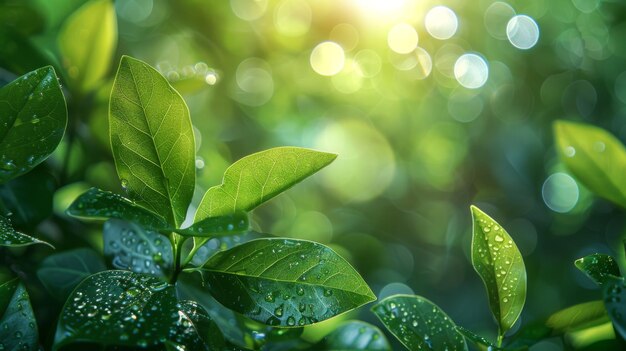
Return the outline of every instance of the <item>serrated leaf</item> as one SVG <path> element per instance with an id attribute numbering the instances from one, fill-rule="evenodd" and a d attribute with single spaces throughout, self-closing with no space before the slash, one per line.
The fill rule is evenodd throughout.
<path id="1" fill-rule="evenodd" d="M 22 246 L 26 246 L 36 244 L 44 244 L 54 248 L 52 245 L 44 241 L 35 238 L 17 231 L 12 227 L 10 220 L 0 215 L 0 246 L 17 247 Z"/>
<path id="2" fill-rule="evenodd" d="M 623 171 L 626 167 L 626 150 L 621 142 L 607 131 L 597 127 L 580 123 L 561 121 L 557 121 L 554 126 L 557 148 L 562 161 L 573 175 L 595 194 L 626 208 L 626 184 L 624 180 Z"/>
<path id="3" fill-rule="evenodd" d="M 603 286 L 603 296 L 606 310 L 613 323 L 615 330 L 620 334 L 622 338 L 626 338 L 626 302 L 626 283 L 622 277 L 618 277 L 608 276 Z"/>
<path id="4" fill-rule="evenodd" d="M 614 258 L 608 255 L 596 253 L 576 260 L 575 265 L 578 269 L 584 273 L 597 284 L 600 285 L 604 284 L 608 276 L 612 276 L 617 277 L 621 276 L 620 270 L 618 265 Z"/>
<path id="5" fill-rule="evenodd" d="M 91 249 L 83 248 L 79 248 L 48 256 L 42 262 L 37 272 L 38 278 L 51 295 L 61 301 L 65 300 L 76 286 L 84 279 L 88 276 L 107 269 L 100 255 Z"/>
<path id="6" fill-rule="evenodd" d="M 63 65 L 66 69 L 70 81 L 70 85 L 82 92 L 88 92 L 97 86 L 109 71 L 111 59 L 115 50 L 117 41 L 117 21 L 113 2 L 109 0 L 93 0 L 86 3 L 73 13 L 65 22 L 59 33 L 58 43 Z"/>
<path id="7" fill-rule="evenodd" d="M 203 267 L 195 269 L 201 273 L 208 290 L 221 304 L 252 319 L 272 326 L 293 327 L 309 325 L 330 318 L 374 300 L 375 296 L 357 272 L 342 258 L 331 249 L 323 245 L 307 241 L 288 239 L 257 239 L 215 254 Z"/>
<path id="8" fill-rule="evenodd" d="M 500 335 L 504 335 L 516 322 L 523 308 L 526 297 L 526 272 L 522 256 L 509 234 L 493 219 L 473 205 L 471 209 L 473 220 L 473 230 L 471 256 L 474 269 L 482 279 L 488 294 L 490 308 L 499 326 Z"/>
<path id="9" fill-rule="evenodd" d="M 0 184 L 27 172 L 45 160 L 56 148 L 63 136 L 67 120 L 67 111 L 64 98 L 54 70 L 50 65 L 28 73 L 0 89 Z"/>
<path id="10" fill-rule="evenodd" d="M 178 228 L 184 219 L 193 194 L 195 183 L 195 153 L 194 138 L 188 108 L 182 98 L 157 71 L 144 62 L 125 56 L 121 60 L 111 94 L 109 119 L 112 149 L 118 174 L 131 199 L 135 200 L 140 205 L 162 216 L 170 223 Z"/>
<path id="11" fill-rule="evenodd" d="M 278 147 L 247 156 L 234 163 L 225 171 L 223 180 L 221 185 L 210 188 L 204 196 L 198 208 L 195 218 L 196 223 L 206 218 L 231 214 L 237 211 L 249 211 L 291 187 L 329 164 L 335 159 L 337 155 L 298 147 Z"/>
<path id="12" fill-rule="evenodd" d="M 116 219 L 112 219 L 104 223 L 103 231 L 104 249 L 104 254 L 111 263 L 114 268 L 128 270 L 138 273 L 144 273 L 154 275 L 161 277 L 167 277 L 170 273 L 173 267 L 173 259 L 172 246 L 168 238 L 158 233 L 144 229 L 134 223 Z"/>
<path id="13" fill-rule="evenodd" d="M 0 285 L 0 311 L 2 316 L 0 319 L 0 344 L 4 350 L 14 350 L 35 351 L 39 350 L 37 325 L 28 294 L 22 284 L 17 278 L 12 280 L 5 282 Z"/>
<path id="14" fill-rule="evenodd" d="M 188 228 L 175 230 L 176 232 L 184 236 L 191 237 L 208 237 L 210 238 L 224 236 L 230 236 L 240 234 L 249 230 L 249 223 L 248 214 L 242 211 L 238 211 L 234 213 L 217 217 L 209 217 L 195 223 Z"/>
<path id="15" fill-rule="evenodd" d="M 207 350 L 198 333 L 193 322 L 188 316 L 189 311 L 183 311 L 182 306 L 178 304 L 174 287 L 153 276 L 126 271 L 105 271 L 91 276 L 82 281 L 72 293 L 64 306 L 58 323 L 53 350 L 57 350 L 66 345 L 77 341 L 108 345 L 138 347 L 143 348 L 162 345 L 167 341 L 194 350 Z"/>
<path id="16" fill-rule="evenodd" d="M 545 325 L 551 329 L 553 335 L 557 335 L 575 331 L 602 324 L 610 320 L 609 318 L 603 301 L 591 301 L 572 306 L 559 311 L 553 314 L 546 320 Z"/>
<path id="17" fill-rule="evenodd" d="M 423 297 L 408 295 L 395 295 L 386 298 L 373 306 L 372 310 L 390 332 L 409 350 L 447 350 L 451 351 L 460 350 L 467 350 L 467 346 L 463 337 L 457 330 L 455 323 L 436 305 Z"/>
<path id="18" fill-rule="evenodd" d="M 336 351 L 343 350 L 391 351 L 392 349 L 387 339 L 382 331 L 378 327 L 362 321 L 353 320 L 351 321 L 346 321 L 337 326 L 331 333 L 327 335 L 311 349 L 320 350 L 332 350 Z"/>
<path id="19" fill-rule="evenodd" d="M 117 219 L 131 221 L 148 230 L 157 230 L 167 229 L 169 226 L 164 218 L 136 204 L 123 196 L 95 188 L 91 188 L 75 200 L 68 209 L 67 213 L 72 216 L 82 218 L 88 218 L 104 220 L 112 218 Z"/>
<path id="20" fill-rule="evenodd" d="M 5 215 L 10 218 L 14 226 L 21 228 L 26 228 L 31 229 L 35 227 L 42 221 L 51 215 L 52 211 L 52 200 L 56 185 L 54 177 L 47 171 L 38 168 L 33 171 L 10 181 L 6 184 L 0 185 L 0 198 L 5 208 L 11 215 L 5 213 L 0 215 Z"/>

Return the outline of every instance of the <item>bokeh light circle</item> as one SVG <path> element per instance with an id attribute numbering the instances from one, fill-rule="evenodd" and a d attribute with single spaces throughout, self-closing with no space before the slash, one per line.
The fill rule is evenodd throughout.
<path id="1" fill-rule="evenodd" d="M 510 19 L 516 15 L 515 11 L 509 4 L 498 1 L 490 5 L 485 12 L 484 17 L 484 23 L 487 30 L 492 37 L 498 39 L 503 40 L 507 40 L 507 25 Z"/>
<path id="2" fill-rule="evenodd" d="M 458 20 L 454 11 L 447 7 L 443 6 L 437 6 L 430 9 L 425 18 L 425 25 L 426 29 L 431 36 L 437 39 L 443 40 L 451 38 L 456 32 L 458 28 Z"/>
<path id="3" fill-rule="evenodd" d="M 345 54 L 343 48 L 337 43 L 330 41 L 326 41 L 317 45 L 313 50 L 310 56 L 310 64 L 314 71 L 319 74 L 325 76 L 332 76 L 338 73 L 343 69 L 345 62 Z"/>
<path id="4" fill-rule="evenodd" d="M 391 28 L 392 29 L 388 32 L 387 41 L 388 45 L 390 49 L 397 53 L 402 54 L 407 54 L 413 51 L 417 47 L 418 41 L 418 35 L 415 29 L 410 25 L 406 23 L 400 23 Z"/>
<path id="5" fill-rule="evenodd" d="M 468 53 L 463 55 L 458 58 L 454 66 L 454 75 L 457 81 L 464 87 L 470 89 L 476 89 L 482 87 L 487 81 L 489 73 L 489 69 L 486 61 L 480 55 Z"/>
<path id="6" fill-rule="evenodd" d="M 274 22 L 277 32 L 285 36 L 294 37 L 300 36 L 306 34 L 310 29 L 312 17 L 312 12 L 308 3 L 303 0 L 283 0 L 276 8 L 274 15 Z"/>
<path id="7" fill-rule="evenodd" d="M 558 172 L 549 176 L 545 181 L 542 188 L 542 196 L 545 203 L 551 210 L 560 213 L 566 213 L 572 210 L 578 202 L 579 198 L 579 189 L 575 180 L 568 174 L 562 172 Z"/>
<path id="8" fill-rule="evenodd" d="M 265 12 L 267 8 L 268 2 L 267 0 L 230 0 L 231 9 L 236 16 L 244 20 L 250 21 L 255 20 L 261 17 Z"/>
<path id="9" fill-rule="evenodd" d="M 510 43 L 517 48 L 525 50 L 532 48 L 538 42 L 539 36 L 539 28 L 536 22 L 531 17 L 524 15 L 517 15 L 510 19 L 506 29 L 507 37 Z"/>
<path id="10" fill-rule="evenodd" d="M 359 64 L 360 69 L 359 73 L 365 77 L 374 77 L 381 71 L 382 61 L 379 55 L 374 51 L 370 49 L 359 50 L 355 57 L 355 61 Z"/>

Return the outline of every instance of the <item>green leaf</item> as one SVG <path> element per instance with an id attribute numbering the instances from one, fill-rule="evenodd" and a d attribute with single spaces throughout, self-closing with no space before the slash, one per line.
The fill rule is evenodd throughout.
<path id="1" fill-rule="evenodd" d="M 475 206 L 471 206 L 471 210 L 474 224 L 473 231 L 471 255 L 473 267 L 483 281 L 488 294 L 490 308 L 499 326 L 499 334 L 504 335 L 515 323 L 522 311 L 526 297 L 526 284 L 527 280 L 525 267 L 521 254 L 509 234 L 494 220 Z"/>
<path id="2" fill-rule="evenodd" d="M 502 350 L 490 341 L 483 337 L 465 328 L 460 326 L 456 326 L 458 332 L 462 334 L 465 338 L 473 343 L 478 349 L 483 350 L 495 351 Z"/>
<path id="3" fill-rule="evenodd" d="M 161 277 L 167 277 L 170 273 L 173 267 L 173 259 L 172 246 L 168 238 L 158 233 L 146 230 L 132 222 L 123 221 L 123 220 L 112 219 L 104 223 L 103 233 L 104 247 L 104 254 L 111 263 L 114 268 L 128 270 L 138 273 L 145 273 L 155 275 Z"/>
<path id="4" fill-rule="evenodd" d="M 198 208 L 194 222 L 198 222 L 206 218 L 225 215 L 240 211 L 249 211 L 279 194 L 331 163 L 337 155 L 313 150 L 295 147 L 278 147 L 247 156 L 232 164 L 225 172 L 221 185 L 210 188 L 204 196 Z"/>
<path id="5" fill-rule="evenodd" d="M 80 248 L 63 252 L 46 257 L 42 262 L 37 272 L 37 276 L 43 285 L 51 295 L 61 301 L 65 300 L 76 286 L 85 278 L 98 272 L 106 270 L 106 267 L 100 255 L 91 249 L 84 248 Z"/>
<path id="6" fill-rule="evenodd" d="M 293 327 L 308 325 L 330 318 L 374 300 L 375 296 L 357 272 L 342 258 L 329 248 L 320 244 L 307 241 L 288 239 L 257 239 L 216 254 L 202 267 L 197 269 L 201 274 L 208 290 L 221 304 L 252 319 L 272 326 Z"/>
<path id="7" fill-rule="evenodd" d="M 191 261 L 191 264 L 197 267 L 204 265 L 209 258 L 219 251 L 223 251 L 252 240 L 268 237 L 272 237 L 270 235 L 253 231 L 248 231 L 241 234 L 237 234 L 228 236 L 224 236 L 212 238 L 204 242 L 194 255 Z"/>
<path id="8" fill-rule="evenodd" d="M 605 306 L 603 301 L 591 301 L 572 306 L 559 311 L 553 314 L 546 320 L 545 325 L 552 329 L 552 334 L 555 335 L 576 331 L 605 323 L 609 320 Z"/>
<path id="9" fill-rule="evenodd" d="M 395 295 L 386 298 L 373 306 L 372 310 L 390 332 L 406 347 L 410 350 L 467 350 L 467 346 L 463 337 L 457 330 L 455 323 L 436 305 L 423 297 L 408 295 Z"/>
<path id="10" fill-rule="evenodd" d="M 603 294 L 606 310 L 613 323 L 615 330 L 620 334 L 622 338 L 626 338 L 626 319 L 623 317 L 626 316 L 626 291 L 626 283 L 622 277 L 618 277 L 608 276 L 603 286 Z"/>
<path id="11" fill-rule="evenodd" d="M 13 228 L 10 220 L 0 215 L 0 246 L 6 246 L 13 247 L 26 246 L 36 244 L 44 244 L 49 246 L 54 249 L 52 245 L 44 241 L 35 238 L 17 231 Z"/>
<path id="12" fill-rule="evenodd" d="M 35 351 L 39 350 L 37 325 L 30 302 L 29 296 L 24 287 L 17 278 L 0 284 L 0 311 L 2 314 L 0 321 L 0 344 L 3 350 L 14 350 Z"/>
<path id="13" fill-rule="evenodd" d="M 169 341 L 192 350 L 207 350 L 199 335 L 194 323 L 188 316 L 190 312 L 177 303 L 175 288 L 154 276 L 125 271 L 105 271 L 91 276 L 82 281 L 71 294 L 64 306 L 57 327 L 55 342 L 53 350 L 58 350 L 63 346 L 77 341 L 109 345 L 139 347 L 157 346 Z"/>
<path id="14" fill-rule="evenodd" d="M 229 236 L 243 233 L 249 230 L 249 224 L 248 213 L 241 211 L 231 214 L 215 217 L 208 217 L 194 224 L 188 228 L 176 230 L 176 232 L 184 236 L 197 237 L 208 237 Z"/>
<path id="15" fill-rule="evenodd" d="M 67 111 L 64 98 L 62 93 L 53 68 L 49 66 L 28 73 L 0 89 L 0 183 L 4 183 L 11 179 L 28 172 L 47 158 L 56 148 L 63 136 L 67 120 Z"/>
<path id="16" fill-rule="evenodd" d="M 63 65 L 66 69 L 70 81 L 70 85 L 82 92 L 90 91 L 98 85 L 109 71 L 111 60 L 116 47 L 117 37 L 117 23 L 114 5 L 111 0 L 94 0 L 88 2 L 71 15 L 65 22 L 58 35 L 58 43 Z"/>
<path id="17" fill-rule="evenodd" d="M 131 221 L 148 230 L 157 230 L 167 229 L 169 226 L 165 220 L 160 216 L 136 204 L 123 196 L 95 188 L 91 188 L 86 192 L 78 197 L 67 210 L 68 215 L 80 218 L 90 218 L 104 220 L 112 218 Z"/>
<path id="18" fill-rule="evenodd" d="M 53 194 L 56 187 L 56 182 L 51 173 L 39 167 L 33 171 L 10 181 L 6 184 L 0 185 L 0 198 L 5 208 L 12 215 L 3 214 L 10 218 L 14 226 L 21 228 L 27 228 L 32 229 L 42 221 L 51 215 Z"/>
<path id="19" fill-rule="evenodd" d="M 365 322 L 354 320 L 344 322 L 337 326 L 336 329 L 322 339 L 318 344 L 314 346 L 314 350 L 358 350 L 381 351 L 391 351 L 392 349 L 387 339 L 382 331 L 375 326 Z"/>
<path id="20" fill-rule="evenodd" d="M 121 60 L 112 90 L 110 102 L 110 128 L 112 149 L 118 174 L 131 199 L 155 213 L 164 216 L 167 221 L 178 228 L 186 216 L 187 210 L 193 194 L 195 183 L 195 153 L 194 138 L 188 108 L 182 98 L 157 71 L 144 62 L 125 56 Z"/>
<path id="21" fill-rule="evenodd" d="M 562 161 L 573 175 L 595 194 L 626 208 L 626 183 L 622 170 L 626 168 L 626 150 L 621 142 L 607 131 L 594 126 L 578 123 L 562 121 L 557 121 L 554 126 L 557 148 Z"/>
<path id="22" fill-rule="evenodd" d="M 597 253 L 580 258 L 575 261 L 575 266 L 593 280 L 596 284 L 601 285 L 605 282 L 608 276 L 620 277 L 621 274 L 617 263 L 614 258 L 608 255 Z"/>

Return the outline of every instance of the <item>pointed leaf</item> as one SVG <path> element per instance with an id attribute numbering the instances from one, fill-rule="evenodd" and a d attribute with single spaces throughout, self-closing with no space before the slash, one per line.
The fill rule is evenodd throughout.
<path id="1" fill-rule="evenodd" d="M 626 316 L 626 291 L 626 283 L 622 277 L 618 277 L 608 276 L 603 286 L 603 296 L 606 309 L 613 323 L 616 332 L 620 334 L 622 338 L 626 338 L 626 320 L 624 316 Z"/>
<path id="2" fill-rule="evenodd" d="M 223 305 L 240 313 L 249 318 L 269 325 L 287 327 L 303 326 L 325 320 L 374 300 L 375 296 L 357 272 L 342 258 L 329 248 L 320 244 L 307 241 L 288 239 L 257 239 L 216 254 L 202 267 L 197 269 L 201 274 L 209 292 Z"/>
<path id="3" fill-rule="evenodd" d="M 115 219 L 105 222 L 103 229 L 104 253 L 114 268 L 128 270 L 138 273 L 145 273 L 155 275 L 161 277 L 167 277 L 170 273 L 173 267 L 173 259 L 172 246 L 168 238 L 158 233 L 146 230 L 134 223 Z"/>
<path id="4" fill-rule="evenodd" d="M 249 229 L 249 224 L 248 213 L 241 211 L 239 211 L 234 213 L 217 217 L 208 217 L 194 224 L 188 228 L 176 230 L 176 232 L 184 236 L 195 237 L 210 237 L 229 236 L 244 233 Z"/>
<path id="5" fill-rule="evenodd" d="M 460 326 L 456 326 L 458 332 L 464 336 L 468 340 L 474 344 L 477 348 L 481 350 L 485 349 L 491 351 L 495 351 L 502 350 L 490 341 L 483 337 L 465 328 Z"/>
<path id="6" fill-rule="evenodd" d="M 67 110 L 62 92 L 53 68 L 49 65 L 26 74 L 0 89 L 0 183 L 4 183 L 11 179 L 29 171 L 47 158 L 56 148 L 63 136 L 67 120 Z"/>
<path id="7" fill-rule="evenodd" d="M 335 159 L 337 155 L 296 147 L 278 147 L 247 156 L 232 164 L 226 171 L 221 185 L 210 188 L 204 196 L 196 213 L 195 222 L 199 222 L 205 218 L 229 214 L 239 211 L 249 211 L 291 187 L 329 164 Z"/>
<path id="8" fill-rule="evenodd" d="M 617 263 L 614 258 L 608 255 L 595 253 L 591 255 L 586 256 L 575 261 L 575 266 L 593 280 L 596 284 L 601 285 L 605 282 L 608 276 L 620 277 L 621 274 Z"/>
<path id="9" fill-rule="evenodd" d="M 106 267 L 100 255 L 91 249 L 82 248 L 72 250 L 63 252 L 46 257 L 42 262 L 40 267 L 37 271 L 37 276 L 49 293 L 59 300 L 64 301 L 78 284 L 87 277 L 98 272 L 106 270 Z"/>
<path id="10" fill-rule="evenodd" d="M 111 144 L 118 174 L 131 199 L 155 213 L 161 215 L 170 223 L 178 228 L 185 218 L 193 194 L 195 183 L 195 153 L 194 138 L 188 108 L 182 98 L 169 84 L 161 74 L 144 62 L 125 56 L 120 63 L 111 95 L 110 104 L 110 122 Z"/>
<path id="11" fill-rule="evenodd" d="M 451 351 L 460 350 L 467 350 L 467 346 L 463 337 L 458 331 L 453 321 L 436 305 L 423 297 L 407 295 L 395 295 L 384 299 L 373 306 L 372 310 L 390 332 L 406 347 L 410 350 L 447 350 Z"/>
<path id="12" fill-rule="evenodd" d="M 572 306 L 559 311 L 553 314 L 546 320 L 545 325 L 552 329 L 552 335 L 558 335 L 575 331 L 599 325 L 609 321 L 609 318 L 603 301 L 592 301 Z"/>
<path id="13" fill-rule="evenodd" d="M 28 294 L 17 278 L 0 285 L 0 312 L 2 317 L 0 319 L 0 344 L 3 350 L 14 350 L 35 351 L 39 350 L 37 325 Z"/>
<path id="14" fill-rule="evenodd" d="M 621 142 L 607 131 L 594 126 L 579 123 L 559 121 L 554 124 L 557 147 L 561 159 L 576 178 L 597 195 L 626 208 L 626 183 L 622 170 L 626 168 L 626 150 Z"/>
<path id="15" fill-rule="evenodd" d="M 322 339 L 314 348 L 316 350 L 358 350 L 381 351 L 391 351 L 392 349 L 387 339 L 382 331 L 377 327 L 368 323 L 354 320 L 344 322 L 335 328 L 336 329 Z"/>
<path id="16" fill-rule="evenodd" d="M 88 2 L 73 13 L 66 21 L 61 29 L 58 39 L 59 48 L 63 63 L 70 79 L 70 85 L 83 92 L 90 91 L 100 83 L 109 70 L 112 57 L 116 47 L 117 37 L 117 23 L 114 5 L 111 0 L 93 0 Z"/>
<path id="17" fill-rule="evenodd" d="M 169 227 L 166 221 L 160 216 L 136 204 L 123 196 L 95 188 L 92 188 L 78 197 L 67 210 L 68 215 L 80 218 L 90 218 L 104 220 L 112 218 L 131 221 L 148 230 L 161 230 Z"/>
<path id="18" fill-rule="evenodd" d="M 474 268 L 483 281 L 488 294 L 490 308 L 499 326 L 501 335 L 511 328 L 521 314 L 526 298 L 526 271 L 521 254 L 509 234 L 494 220 L 475 206 L 471 206 L 471 210 L 474 224 L 473 231 L 471 255 Z"/>
<path id="19" fill-rule="evenodd" d="M 36 244 L 44 244 L 54 248 L 52 245 L 44 241 L 35 238 L 17 231 L 12 227 L 10 220 L 0 215 L 0 246 L 6 246 L 13 247 L 26 246 Z"/>

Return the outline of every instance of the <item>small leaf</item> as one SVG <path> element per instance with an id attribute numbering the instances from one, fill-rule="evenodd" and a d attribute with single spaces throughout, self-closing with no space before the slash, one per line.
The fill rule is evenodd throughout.
<path id="1" fill-rule="evenodd" d="M 66 68 L 71 85 L 83 92 L 90 91 L 100 83 L 109 70 L 111 59 L 115 50 L 117 39 L 117 23 L 113 1 L 109 0 L 94 0 L 88 2 L 71 15 L 65 22 L 59 33 L 58 42 L 63 64 Z"/>
<path id="2" fill-rule="evenodd" d="M 160 216 L 136 204 L 120 195 L 105 191 L 96 188 L 92 188 L 78 197 L 66 211 L 69 215 L 81 218 L 89 218 L 105 220 L 112 218 L 131 221 L 148 230 L 161 230 L 169 227 L 166 221 Z"/>
<path id="3" fill-rule="evenodd" d="M 173 259 L 172 246 L 168 238 L 158 233 L 146 230 L 134 223 L 115 219 L 105 222 L 103 229 L 104 253 L 114 268 L 128 270 L 138 273 L 145 273 L 163 277 L 168 276 L 173 267 Z"/>
<path id="4" fill-rule="evenodd" d="M 626 150 L 621 142 L 608 132 L 600 128 L 586 124 L 563 121 L 557 121 L 554 126 L 557 148 L 562 161 L 573 175 L 595 194 L 625 208 L 626 208 L 626 184 L 622 170 L 626 168 Z"/>
<path id="5" fill-rule="evenodd" d="M 614 258 L 608 255 L 595 253 L 591 255 L 586 256 L 575 261 L 575 266 L 593 280 L 596 284 L 601 285 L 605 282 L 608 276 L 612 276 L 617 277 L 621 276 L 619 268 Z"/>
<path id="6" fill-rule="evenodd" d="M 467 350 L 467 346 L 463 337 L 458 331 L 453 321 L 436 305 L 423 297 L 407 295 L 395 295 L 384 299 L 373 306 L 372 310 L 390 332 L 406 347 L 410 350 L 430 350 L 434 351 L 443 350 L 453 351 L 458 350 Z"/>
<path id="7" fill-rule="evenodd" d="M 169 84 L 161 74 L 144 62 L 125 56 L 121 60 L 111 94 L 109 119 L 112 149 L 116 166 L 122 185 L 127 191 L 130 198 L 151 211 L 163 216 L 168 222 L 178 228 L 185 218 L 193 194 L 195 183 L 195 152 L 194 137 L 188 109 L 183 99 Z"/>
<path id="8" fill-rule="evenodd" d="M 3 314 L 0 320 L 0 344 L 3 350 L 14 350 L 35 351 L 39 350 L 37 325 L 28 294 L 17 278 L 0 285 L 0 310 Z"/>
<path id="9" fill-rule="evenodd" d="M 584 329 L 602 324 L 609 320 L 603 301 L 591 301 L 572 306 L 559 311 L 553 314 L 546 320 L 545 325 L 552 329 L 552 335 L 558 335 Z"/>
<path id="10" fill-rule="evenodd" d="M 475 206 L 471 206 L 471 210 L 474 224 L 471 250 L 473 267 L 483 281 L 488 294 L 490 308 L 499 326 L 501 336 L 510 329 L 519 317 L 523 308 L 526 297 L 526 271 L 522 257 L 517 247 L 507 232 L 494 220 Z"/>
<path id="11" fill-rule="evenodd" d="M 272 326 L 295 327 L 307 325 L 325 320 L 374 300 L 375 296 L 357 272 L 342 258 L 329 248 L 320 244 L 307 241 L 288 239 L 257 239 L 216 254 L 202 267 L 195 270 L 200 271 L 209 291 L 221 304 L 240 313 L 249 318 Z"/>
<path id="12" fill-rule="evenodd" d="M 502 350 L 490 341 L 483 337 L 465 328 L 460 326 L 456 326 L 458 332 L 462 334 L 465 338 L 473 343 L 479 349 L 485 349 L 491 351 Z"/>
<path id="13" fill-rule="evenodd" d="M 204 196 L 196 212 L 195 223 L 210 217 L 232 214 L 237 211 L 249 211 L 291 187 L 329 164 L 335 159 L 337 155 L 296 147 L 278 147 L 247 156 L 232 164 L 226 171 L 221 185 L 210 188 Z"/>
<path id="14" fill-rule="evenodd" d="M 0 89 L 0 184 L 27 172 L 45 160 L 56 148 L 63 136 L 67 120 L 67 110 L 62 92 L 53 68 L 49 66 L 28 73 Z"/>
<path id="15" fill-rule="evenodd" d="M 85 278 L 98 272 L 106 270 L 106 267 L 99 254 L 92 249 L 82 248 L 72 250 L 63 252 L 46 257 L 42 262 L 40 267 L 37 271 L 37 276 L 49 293 L 59 300 L 64 301 L 78 284 Z"/>
<path id="16" fill-rule="evenodd" d="M 53 194 L 56 187 L 55 180 L 51 173 L 44 170 L 39 167 L 33 171 L 10 181 L 6 184 L 0 185 L 0 198 L 5 208 L 12 215 L 4 214 L 11 219 L 13 225 L 19 228 L 27 228 L 32 229 L 45 219 L 51 215 Z"/>
<path id="17" fill-rule="evenodd" d="M 54 249 L 52 245 L 44 241 L 35 238 L 17 231 L 12 227 L 10 220 L 0 215 L 0 246 L 6 246 L 13 247 L 26 246 L 36 244 L 44 244 L 49 246 Z"/>
<path id="18" fill-rule="evenodd" d="M 344 322 L 337 326 L 336 329 L 322 339 L 318 344 L 314 346 L 314 350 L 358 350 L 381 351 L 391 351 L 392 349 L 383 332 L 375 326 L 365 322 L 353 320 Z"/>
<path id="19" fill-rule="evenodd" d="M 194 224 L 188 228 L 176 230 L 176 232 L 184 236 L 197 237 L 210 237 L 229 236 L 243 233 L 249 229 L 249 223 L 248 214 L 245 212 L 239 211 L 231 214 L 215 217 L 208 217 Z"/>
<path id="20" fill-rule="evenodd" d="M 620 334 L 622 338 L 626 338 L 626 320 L 624 316 L 626 316 L 626 291 L 626 283 L 622 277 L 618 277 L 608 276 L 603 285 L 603 294 L 606 310 L 613 323 L 615 330 Z"/>

